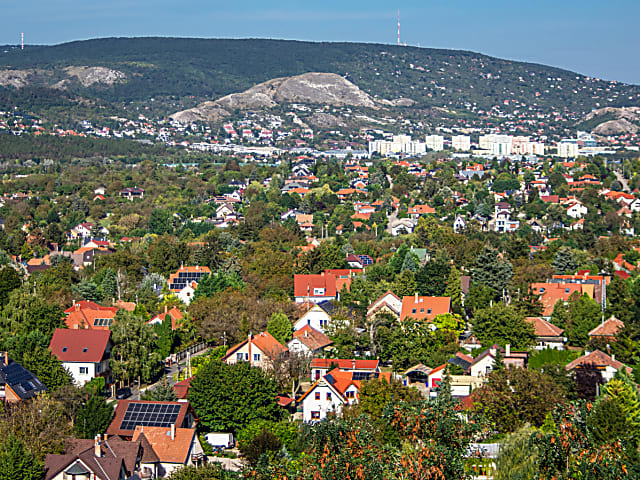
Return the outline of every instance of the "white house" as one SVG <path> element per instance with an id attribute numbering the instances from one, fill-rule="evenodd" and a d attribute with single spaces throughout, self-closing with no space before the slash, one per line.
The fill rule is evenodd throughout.
<path id="1" fill-rule="evenodd" d="M 533 325 L 537 339 L 535 350 L 541 350 L 549 348 L 551 349 L 564 350 L 564 346 L 566 339 L 563 335 L 564 330 L 554 325 L 540 317 L 526 317 L 525 320 Z"/>
<path id="2" fill-rule="evenodd" d="M 184 304 L 188 306 L 192 300 L 197 286 L 197 284 L 194 280 L 185 286 L 180 290 L 175 293 L 175 294 Z"/>
<path id="3" fill-rule="evenodd" d="M 247 339 L 227 350 L 226 354 L 221 360 L 228 364 L 233 364 L 244 361 L 248 362 L 253 366 L 265 369 L 269 368 L 277 357 L 287 355 L 288 351 L 287 347 L 279 343 L 272 335 L 267 332 L 263 332 L 256 335 L 249 334 Z"/>
<path id="4" fill-rule="evenodd" d="M 288 352 L 301 354 L 309 356 L 314 356 L 321 353 L 324 349 L 333 343 L 330 338 L 321 332 L 307 325 L 293 333 L 293 337 L 287 344 Z"/>
<path id="5" fill-rule="evenodd" d="M 583 204 L 579 201 L 573 199 L 564 204 L 564 205 L 567 216 L 575 219 L 584 217 L 588 212 L 588 208 Z"/>
<path id="6" fill-rule="evenodd" d="M 145 437 L 158 461 L 145 463 L 143 457 L 140 468 L 154 473 L 154 477 L 163 477 L 168 476 L 177 469 L 185 466 L 198 465 L 204 461 L 204 452 L 195 428 L 176 428 L 173 424 L 169 427 L 145 426 L 136 425 L 132 440 L 138 441 Z"/>
<path id="7" fill-rule="evenodd" d="M 454 221 L 453 225 L 453 229 L 455 233 L 459 233 L 465 229 L 466 227 L 466 222 L 464 218 L 460 215 L 457 215 Z"/>
<path id="8" fill-rule="evenodd" d="M 600 372 L 605 382 L 610 381 L 620 369 L 625 368 L 628 374 L 633 370 L 615 359 L 615 355 L 611 356 L 608 355 L 599 350 L 594 351 L 582 356 L 566 365 L 566 371 L 570 372 L 588 365 L 597 368 Z"/>
<path id="9" fill-rule="evenodd" d="M 49 346 L 50 351 L 62 362 L 63 367 L 69 371 L 77 385 L 81 386 L 97 377 L 104 377 L 107 384 L 111 383 L 109 363 L 109 355 L 112 347 L 109 330 L 79 329 L 59 329 L 55 330 Z"/>
<path id="10" fill-rule="evenodd" d="M 336 368 L 344 372 L 353 372 L 357 373 L 361 376 L 370 376 L 371 374 L 380 373 L 379 360 L 367 360 L 345 359 L 335 359 L 313 358 L 310 365 L 311 377 L 311 381 L 317 381 L 330 371 Z"/>
<path id="11" fill-rule="evenodd" d="M 328 414 L 332 412 L 339 415 L 344 405 L 350 405 L 358 402 L 358 395 L 361 385 L 361 379 L 367 379 L 367 377 L 357 376 L 356 372 L 345 372 L 337 368 L 332 370 L 314 383 L 308 391 L 302 396 L 298 402 L 302 404 L 303 410 L 303 422 L 308 423 L 318 422 L 326 418 Z M 390 374 L 372 373 L 371 377 L 383 379 L 390 382 Z"/>
<path id="12" fill-rule="evenodd" d="M 390 290 L 370 304 L 367 310 L 367 318 L 370 319 L 380 314 L 384 314 L 386 313 L 392 315 L 399 320 L 402 308 L 402 300 L 392 292 Z"/>
<path id="13" fill-rule="evenodd" d="M 308 326 L 324 334 L 325 330 L 331 320 L 331 316 L 323 309 L 316 304 L 315 304 L 293 325 L 293 330 L 296 331 Z"/>

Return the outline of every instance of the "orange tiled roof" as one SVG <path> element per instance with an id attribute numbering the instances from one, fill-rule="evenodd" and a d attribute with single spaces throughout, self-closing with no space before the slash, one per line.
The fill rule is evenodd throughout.
<path id="1" fill-rule="evenodd" d="M 625 324 L 620 320 L 612 316 L 612 317 L 607 320 L 599 325 L 588 333 L 589 336 L 593 336 L 614 337 L 620 330 L 624 328 Z"/>
<path id="2" fill-rule="evenodd" d="M 133 436 L 133 442 L 137 441 L 141 436 L 145 436 L 161 463 L 173 463 L 186 464 L 188 459 L 188 455 L 195 436 L 195 428 L 175 428 L 175 432 L 174 439 L 171 438 L 171 429 L 164 427 L 136 426 Z"/>
<path id="3" fill-rule="evenodd" d="M 417 320 L 433 320 L 438 315 L 447 313 L 451 313 L 451 297 L 439 297 L 419 296 L 407 296 L 403 297 L 401 314 L 400 316 L 401 320 L 408 318 L 413 318 Z"/>
<path id="4" fill-rule="evenodd" d="M 541 337 L 557 337 L 561 336 L 564 330 L 539 317 L 526 317 L 525 321 L 526 320 L 534 326 L 536 336 Z"/>

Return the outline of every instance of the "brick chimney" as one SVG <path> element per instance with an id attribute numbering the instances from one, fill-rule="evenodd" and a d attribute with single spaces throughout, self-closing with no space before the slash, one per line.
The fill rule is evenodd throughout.
<path id="1" fill-rule="evenodd" d="M 175 423 L 172 423 L 170 427 L 171 439 L 172 441 L 175 440 Z"/>
<path id="2" fill-rule="evenodd" d="M 511 355 L 511 348 L 510 344 L 506 344 L 505 347 L 505 357 L 510 357 Z"/>
<path id="3" fill-rule="evenodd" d="M 96 457 L 102 457 L 102 453 L 100 441 L 100 435 L 96 435 L 94 441 L 94 453 Z"/>

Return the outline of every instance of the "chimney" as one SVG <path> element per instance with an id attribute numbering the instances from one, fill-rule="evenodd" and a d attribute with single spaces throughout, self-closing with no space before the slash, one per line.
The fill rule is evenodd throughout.
<path id="1" fill-rule="evenodd" d="M 100 440 L 100 435 L 96 435 L 94 441 L 94 453 L 96 457 L 101 457 L 102 455 Z"/>
<path id="2" fill-rule="evenodd" d="M 308 330 L 305 330 L 304 335 L 306 339 L 308 336 Z"/>
<path id="3" fill-rule="evenodd" d="M 496 354 L 496 349 L 492 347 L 490 349 L 489 347 L 489 351 L 491 355 L 495 356 Z"/>
<path id="4" fill-rule="evenodd" d="M 510 357 L 511 355 L 511 348 L 510 344 L 506 344 L 505 346 L 506 354 L 505 352 L 505 357 Z"/>
<path id="5" fill-rule="evenodd" d="M 418 303 L 418 292 L 415 292 L 415 303 Z"/>
<path id="6" fill-rule="evenodd" d="M 75 310 L 78 311 L 80 310 L 80 305 L 79 303 L 75 303 L 74 306 L 75 306 Z"/>
<path id="7" fill-rule="evenodd" d="M 613 355 L 611 357 L 614 362 L 615 360 L 615 354 L 611 354 Z"/>
<path id="8" fill-rule="evenodd" d="M 166 314 L 168 310 L 168 306 L 166 304 L 164 307 L 164 313 Z"/>
<path id="9" fill-rule="evenodd" d="M 248 359 L 250 363 L 252 358 L 252 356 L 251 358 L 252 350 L 252 335 L 250 332 L 248 335 L 248 354 L 249 358 Z"/>
<path id="10" fill-rule="evenodd" d="M 171 437 L 172 442 L 174 439 L 175 441 L 175 423 L 172 423 L 170 427 Z"/>
<path id="11" fill-rule="evenodd" d="M 356 360 L 354 359 L 353 358 L 352 365 L 353 370 L 357 369 L 356 368 Z"/>

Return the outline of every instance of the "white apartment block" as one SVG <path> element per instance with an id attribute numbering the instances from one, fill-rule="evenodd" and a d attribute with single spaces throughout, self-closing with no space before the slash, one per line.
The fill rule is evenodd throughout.
<path id="1" fill-rule="evenodd" d="M 426 135 L 425 140 L 427 149 L 431 151 L 440 151 L 444 150 L 444 137 L 439 135 Z"/>
<path id="2" fill-rule="evenodd" d="M 575 157 L 579 155 L 579 146 L 577 143 L 573 143 L 569 141 L 562 141 L 557 144 L 558 153 L 556 154 L 560 157 L 565 158 Z"/>
<path id="3" fill-rule="evenodd" d="M 389 156 L 399 154 L 403 154 L 412 155 L 412 156 L 425 154 L 427 147 L 425 143 L 416 141 L 412 141 L 411 137 L 406 135 L 397 135 L 392 137 L 392 141 L 378 140 L 369 142 L 369 157 L 374 153 L 378 153 L 384 156 Z"/>
<path id="4" fill-rule="evenodd" d="M 458 135 L 456 136 L 452 136 L 452 149 L 460 151 L 469 151 L 471 148 L 471 140 L 469 136 L 463 135 Z"/>

